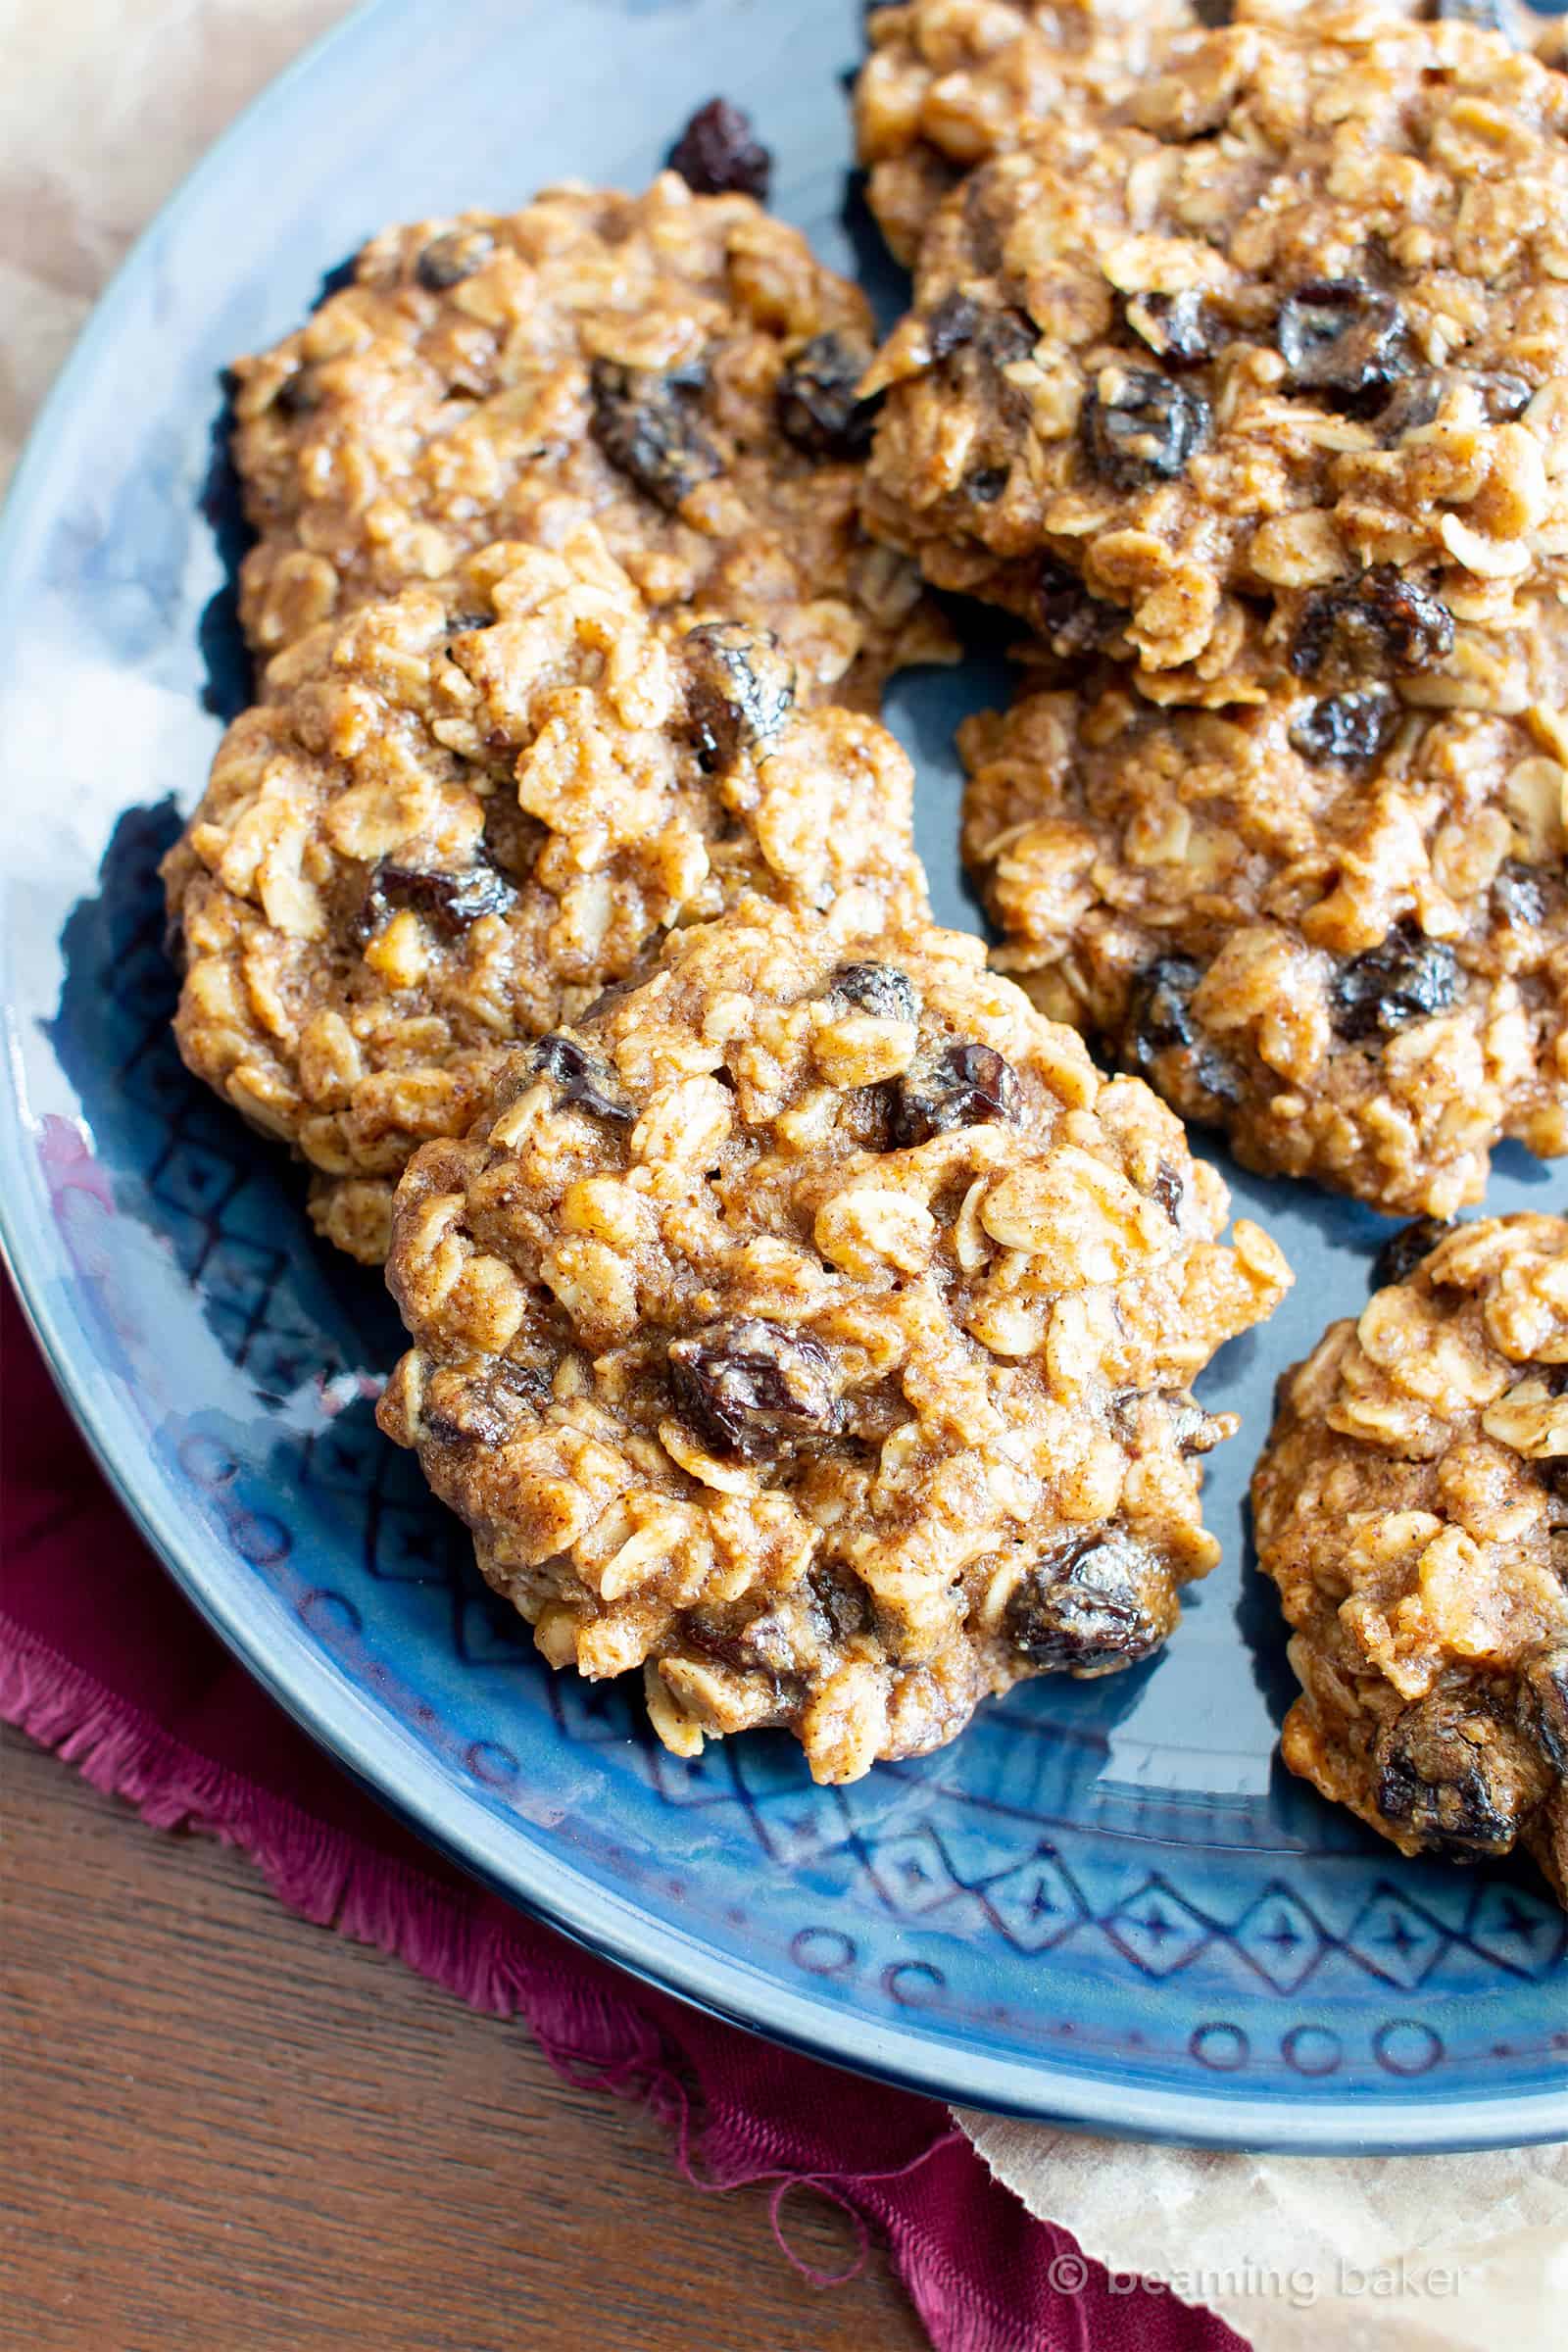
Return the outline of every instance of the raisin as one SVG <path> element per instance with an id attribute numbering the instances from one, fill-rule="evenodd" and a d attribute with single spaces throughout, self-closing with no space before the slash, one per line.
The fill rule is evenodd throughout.
<path id="1" fill-rule="evenodd" d="M 1276 343 L 1289 368 L 1294 389 L 1322 393 L 1334 407 L 1364 416 L 1381 410 L 1396 379 L 1406 371 L 1409 363 L 1403 313 L 1395 298 L 1356 278 L 1313 280 L 1286 299 L 1276 319 Z"/>
<path id="2" fill-rule="evenodd" d="M 1172 370 L 1196 367 L 1213 358 L 1225 339 L 1225 328 L 1200 292 L 1190 289 L 1175 294 L 1143 293 L 1128 297 L 1123 311 L 1128 327 Z"/>
<path id="3" fill-rule="evenodd" d="M 489 613 L 470 612 L 463 612 L 452 615 L 447 622 L 447 631 L 449 638 L 489 628 L 494 624 L 496 615 Z"/>
<path id="4" fill-rule="evenodd" d="M 495 248 L 493 236 L 478 227 L 457 227 L 438 236 L 424 246 L 415 264 L 415 278 L 423 289 L 435 293 L 445 291 L 473 275 L 490 259 Z"/>
<path id="5" fill-rule="evenodd" d="M 1473 1689 L 1439 1687 L 1407 1706 L 1380 1730 L 1373 1752 L 1377 1811 L 1390 1824 L 1412 1833 L 1426 1849 L 1459 1860 L 1508 1851 L 1539 1795 L 1516 1731 L 1501 1720 L 1488 1693 Z"/>
<path id="6" fill-rule="evenodd" d="M 1016 1073 L 998 1051 L 980 1042 L 963 1041 L 918 1058 L 893 1086 L 891 1101 L 891 1130 L 894 1149 L 913 1148 L 939 1134 L 960 1127 L 1014 1120 L 1018 1114 L 1020 1093 Z"/>
<path id="7" fill-rule="evenodd" d="M 1520 1727 L 1539 1749 L 1558 1779 L 1568 1780 L 1568 1640 L 1545 1644 L 1530 1653 L 1522 1663 L 1516 1709 Z"/>
<path id="8" fill-rule="evenodd" d="M 873 1017 L 914 1023 L 918 1018 L 921 1002 L 908 976 L 897 966 L 872 962 L 860 962 L 839 966 L 833 975 L 830 992 L 833 998 L 845 1000 Z"/>
<path id="9" fill-rule="evenodd" d="M 480 1382 L 449 1372 L 437 1372 L 432 1377 L 421 1403 L 420 1419 L 423 1432 L 437 1443 L 448 1446 L 496 1446 L 505 1442 L 524 1409 L 537 1411 L 551 1400 L 551 1378 L 542 1367 L 498 1360 Z"/>
<path id="10" fill-rule="evenodd" d="M 1547 904 L 1545 876 L 1519 860 L 1507 859 L 1500 866 L 1492 884 L 1491 901 L 1498 919 L 1512 928 L 1537 928 L 1546 920 Z"/>
<path id="11" fill-rule="evenodd" d="M 1147 1589 L 1154 1563 L 1146 1549 L 1124 1531 L 1113 1529 L 1105 1533 L 1086 1533 L 1068 1539 L 1046 1553 L 1012 1591 L 1004 1612 L 1004 1628 L 1013 1647 L 1038 1669 L 1085 1674 L 1134 1664 L 1159 1647 L 1164 1629 L 1149 1603 Z"/>
<path id="12" fill-rule="evenodd" d="M 831 1638 L 842 1641 L 867 1628 L 871 1614 L 865 1590 L 856 1581 L 844 1581 L 846 1576 L 816 1562 L 807 1574 L 814 1608 L 819 1613 Z"/>
<path id="13" fill-rule="evenodd" d="M 534 1067 L 558 1087 L 567 1102 L 593 1115 L 619 1122 L 632 1122 L 637 1114 L 625 1101 L 608 1064 L 584 1050 L 575 1040 L 560 1032 L 552 1032 L 540 1040 L 533 1050 Z"/>
<path id="14" fill-rule="evenodd" d="M 1013 308 L 988 310 L 983 315 L 976 340 L 985 357 L 999 370 L 1030 357 L 1039 339 L 1039 331 L 1030 317 Z"/>
<path id="15" fill-rule="evenodd" d="M 412 908 L 451 936 L 458 937 L 483 916 L 508 912 L 515 899 L 514 887 L 505 874 L 487 859 L 480 859 L 468 868 L 458 872 L 413 868 L 385 859 L 372 870 L 356 927 L 362 942 L 374 934 L 395 909 Z"/>
<path id="16" fill-rule="evenodd" d="M 1209 437 L 1211 415 L 1205 399 L 1153 371 L 1112 365 L 1102 368 L 1084 403 L 1080 426 L 1085 448 L 1095 470 L 1118 489 L 1131 492 L 1154 481 L 1177 478 Z"/>
<path id="17" fill-rule="evenodd" d="M 1193 1082 L 1201 1092 L 1219 1102 L 1234 1103 L 1241 1100 L 1240 1080 L 1209 1043 L 1191 1007 L 1191 998 L 1203 977 L 1202 967 L 1189 957 L 1174 955 L 1156 959 L 1138 974 L 1132 986 L 1118 1059 L 1152 1081 L 1159 1060 L 1167 1052 L 1182 1054 Z"/>
<path id="18" fill-rule="evenodd" d="M 1454 621 L 1446 607 L 1432 593 L 1388 564 L 1376 566 L 1345 586 L 1315 591 L 1305 599 L 1290 665 L 1298 676 L 1314 677 L 1330 666 L 1355 675 L 1376 674 L 1392 666 L 1396 671 L 1424 671 L 1448 657 L 1454 643 Z"/>
<path id="19" fill-rule="evenodd" d="M 967 498 L 976 504 L 991 504 L 996 502 L 1005 490 L 1009 476 L 1009 469 L 1004 466 L 976 468 L 962 479 L 961 490 Z"/>
<path id="20" fill-rule="evenodd" d="M 1398 725 L 1399 708 L 1390 689 L 1371 687 L 1325 698 L 1306 706 L 1289 728 L 1290 743 L 1305 759 L 1315 764 L 1338 761 L 1362 767 L 1377 759 Z"/>
<path id="21" fill-rule="evenodd" d="M 591 435 L 610 463 L 665 513 L 674 513 L 696 484 L 722 471 L 721 462 L 692 414 L 692 405 L 706 378 L 702 369 L 685 369 L 666 373 L 635 368 L 601 358 L 593 361 Z"/>
<path id="22" fill-rule="evenodd" d="M 1374 1291 L 1404 1282 L 1455 1228 L 1455 1222 L 1425 1215 L 1400 1228 L 1383 1244 L 1373 1260 L 1370 1272 L 1370 1286 Z"/>
<path id="23" fill-rule="evenodd" d="M 275 405 L 285 416 L 296 416 L 310 413 L 319 406 L 322 397 L 318 376 L 315 368 L 300 367 L 284 380 L 275 394 Z"/>
<path id="24" fill-rule="evenodd" d="M 973 345 L 992 366 L 1000 369 L 1031 355 L 1039 336 L 1037 328 L 1027 316 L 1016 309 L 982 305 L 961 292 L 950 291 L 936 303 L 926 319 L 927 341 L 933 363 L 940 363 L 964 346 Z"/>
<path id="25" fill-rule="evenodd" d="M 1137 1446 L 1140 1422 L 1146 1407 L 1152 1404 L 1160 1409 L 1176 1448 L 1184 1457 L 1210 1452 L 1223 1439 L 1225 1430 L 1186 1390 L 1165 1389 L 1151 1391 L 1132 1389 L 1116 1393 L 1110 1401 L 1116 1430 L 1126 1444 Z"/>
<path id="26" fill-rule="evenodd" d="M 860 401 L 856 389 L 869 363 L 869 349 L 834 331 L 811 338 L 785 366 L 776 390 L 776 412 L 779 428 L 786 439 L 808 456 L 820 460 L 860 459 L 868 450 L 881 396 Z"/>
<path id="27" fill-rule="evenodd" d="M 758 1317 L 714 1324 L 691 1338 L 673 1342 L 668 1350 L 671 1387 L 678 1409 L 713 1453 L 754 1460 L 777 1454 L 788 1443 L 833 1435 L 843 1426 L 844 1407 L 833 1392 L 828 1356 L 816 1342 Z"/>
<path id="28" fill-rule="evenodd" d="M 1348 1040 L 1360 1041 L 1393 1035 L 1410 1024 L 1449 1010 L 1462 995 L 1465 976 L 1449 944 L 1427 939 L 1405 918 L 1379 944 L 1342 964 L 1331 989 L 1335 1028 Z"/>
<path id="29" fill-rule="evenodd" d="M 795 697 L 795 670 L 770 631 L 754 630 L 733 622 L 711 622 L 691 629 L 682 640 L 687 675 L 686 702 L 704 772 L 725 772 L 742 757 L 763 749 L 782 729 Z"/>
<path id="30" fill-rule="evenodd" d="M 950 291 L 939 300 L 927 318 L 926 328 L 928 346 L 933 362 L 941 362 L 961 346 L 974 341 L 980 330 L 983 315 L 979 305 L 971 298 L 957 291 Z"/>
<path id="31" fill-rule="evenodd" d="M 1034 598 L 1038 628 L 1054 652 L 1065 660 L 1095 650 L 1114 636 L 1122 625 L 1122 615 L 1113 608 L 1093 597 L 1074 573 L 1051 557 L 1041 559 L 1036 574 Z"/>
<path id="32" fill-rule="evenodd" d="M 692 116 L 666 157 L 666 164 L 698 194 L 741 193 L 765 203 L 769 190 L 772 163 L 770 152 L 756 139 L 750 117 L 722 97 L 715 97 Z"/>
<path id="33" fill-rule="evenodd" d="M 1480 371 L 1468 379 L 1480 394 L 1488 421 L 1497 423 L 1512 420 L 1525 410 L 1534 396 L 1534 387 L 1524 378 L 1507 371 Z"/>
<path id="34" fill-rule="evenodd" d="M 1202 968 L 1191 958 L 1176 956 L 1159 958 L 1139 973 L 1134 990 L 1136 1009 L 1131 1018 L 1132 1047 L 1131 1057 L 1142 1067 L 1167 1048 L 1192 1046 L 1199 1031 L 1190 1008 L 1190 1000 L 1202 978 Z"/>
<path id="35" fill-rule="evenodd" d="M 1173 1224 L 1178 1222 L 1186 1189 L 1184 1180 L 1180 1173 L 1162 1160 L 1157 1167 L 1152 1191 L 1153 1198 Z"/>
<path id="36" fill-rule="evenodd" d="M 1523 377 L 1504 370 L 1460 371 L 1427 371 L 1407 377 L 1393 387 L 1389 400 L 1376 414 L 1380 434 L 1386 440 L 1396 439 L 1401 433 L 1427 425 L 1438 416 L 1449 391 L 1466 385 L 1479 396 L 1487 421 L 1497 425 L 1518 416 L 1533 398 L 1533 386 Z"/>

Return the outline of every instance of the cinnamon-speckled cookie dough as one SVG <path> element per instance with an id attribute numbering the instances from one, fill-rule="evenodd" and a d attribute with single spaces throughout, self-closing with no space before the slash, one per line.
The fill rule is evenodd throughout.
<path id="1" fill-rule="evenodd" d="M 1279 1588 L 1301 1691 L 1283 1728 L 1285 1761 L 1401 1848 L 1465 1861 L 1526 1848 L 1568 1904 L 1568 1219 L 1520 1215 L 1418 1233 L 1397 1250 L 1403 1277 L 1377 1292 L 1357 1321 L 1341 1321 L 1281 1384 L 1278 1416 L 1252 1488 L 1260 1565 Z"/>
<path id="2" fill-rule="evenodd" d="M 668 924 L 710 917 L 749 889 L 862 926 L 924 913 L 926 887 L 911 842 L 911 772 L 902 750 L 874 720 L 840 709 L 796 710 L 792 662 L 766 633 L 690 613 L 660 627 L 592 526 L 579 526 L 557 552 L 506 544 L 469 559 L 449 581 L 413 588 L 317 631 L 271 663 L 268 700 L 236 720 L 220 747 L 207 793 L 166 867 L 171 909 L 187 965 L 175 1029 L 186 1063 L 255 1123 L 292 1143 L 319 1174 L 312 1211 L 331 1240 L 370 1262 L 384 1255 L 392 1185 L 418 1142 L 465 1131 L 507 1053 L 628 975 Z"/>
<path id="3" fill-rule="evenodd" d="M 1235 1426 L 1195 1404 L 1188 1385 L 1221 1343 L 1268 1313 L 1290 1278 L 1274 1244 L 1244 1222 L 1224 1249 L 1225 1188 L 1188 1153 L 1180 1124 L 1138 1080 L 1101 1078 L 1081 1043 L 986 969 L 979 940 L 930 929 L 859 942 L 756 901 L 711 926 L 673 935 L 654 975 L 513 1061 L 470 1136 L 422 1150 L 399 1188 L 388 1278 L 415 1342 L 387 1389 L 380 1418 L 472 1529 L 482 1571 L 526 1616 L 547 1658 L 597 1679 L 643 1667 L 654 1728 L 677 1753 L 696 1753 L 706 1737 L 781 1724 L 798 1734 L 817 1780 L 839 1782 L 955 1738 L 981 1698 L 1032 1673 L 1104 1674 L 1151 1655 L 1176 1623 L 1179 1588 L 1219 1556 L 1200 1518 L 1198 1458 Z"/>
<path id="4" fill-rule="evenodd" d="M 1543 1154 L 1568 1152 L 1568 741 L 1547 712 L 1521 719 L 1406 710 L 1387 688 L 1292 695 L 1227 711 L 1152 709 L 1122 672 L 1093 691 L 1025 693 L 1006 714 L 972 718 L 959 733 L 968 776 L 963 849 L 1005 939 L 998 957 L 1053 1015 L 1085 1027 L 1108 1057 L 1143 1073 L 1184 1116 L 1223 1127 L 1239 1158 L 1264 1171 L 1314 1178 L 1399 1213 L 1447 1213 L 1482 1197 L 1492 1146 L 1512 1135 Z"/>
<path id="5" fill-rule="evenodd" d="M 982 167 L 944 207 L 923 244 L 914 305 L 865 383 L 889 386 L 868 476 L 867 517 L 939 582 L 1007 605 L 1065 652 L 1095 628 L 1108 651 L 1134 658 L 1166 699 L 1216 701 L 1275 691 L 1281 679 L 1395 686 L 1412 703 L 1516 710 L 1534 693 L 1529 651 L 1539 627 L 1559 614 L 1568 558 L 1568 78 L 1468 23 L 1417 23 L 1366 0 L 1274 26 L 1250 23 L 1170 40 L 1159 72 L 1105 120 L 1070 111 L 1049 139 Z"/>
<path id="6" fill-rule="evenodd" d="M 509 218 L 477 213 L 387 231 L 360 255 L 354 278 L 273 350 L 236 365 L 234 456 L 259 542 L 242 570 L 242 620 L 263 657 L 353 606 L 451 572 L 464 555 L 508 537 L 553 545 L 588 518 L 655 607 L 705 606 L 778 634 L 796 663 L 803 697 L 871 709 L 890 668 L 949 652 L 947 630 L 921 599 L 914 567 L 861 531 L 856 505 L 871 418 L 855 390 L 871 354 L 870 315 L 860 292 L 816 263 L 803 239 L 743 195 L 697 196 L 668 172 L 639 198 L 564 185 Z"/>
<path id="7" fill-rule="evenodd" d="M 899 259 L 911 266 L 931 218 L 963 174 L 994 154 L 1009 152 L 1052 130 L 1072 105 L 1103 110 L 1126 96 L 1171 30 L 1190 28 L 1196 20 L 1184 0 L 907 0 L 907 4 L 872 6 L 866 19 L 869 54 L 856 81 L 855 108 L 858 152 L 867 171 L 867 197 L 888 244 Z"/>

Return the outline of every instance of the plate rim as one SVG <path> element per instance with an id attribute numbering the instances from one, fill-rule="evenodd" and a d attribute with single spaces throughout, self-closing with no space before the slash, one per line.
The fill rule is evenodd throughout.
<path id="1" fill-rule="evenodd" d="M 346 1690 L 299 1627 L 272 1653 L 243 1623 L 243 1593 L 227 1554 L 181 1524 L 165 1467 L 149 1455 L 115 1378 L 86 1354 L 48 1292 L 69 1261 L 49 1260 L 42 1241 L 54 1228 L 30 1216 L 39 1185 L 13 1054 L 9 1054 L 0 1124 L 0 1254 L 56 1386 L 117 1498 L 169 1574 L 227 1648 L 313 1740 L 420 1838 L 519 1909 L 642 1982 L 709 2015 L 838 2068 L 946 2102 L 1125 2139 L 1308 2155 L 1455 2153 L 1568 2139 L 1568 2067 L 1562 2089 L 1490 2095 L 1393 2092 L 1372 2110 L 1349 2095 L 1328 2101 L 1273 2092 L 1242 2096 L 1116 2082 L 1072 2071 L 1046 2054 L 1032 2061 L 966 2050 L 955 2036 L 868 2020 L 703 1944 L 642 1907 L 596 1885 L 534 1824 L 497 1819 L 442 1770 L 412 1734 Z M 351 50 L 372 26 L 416 9 L 419 0 L 361 0 L 266 85 L 219 135 L 142 229 L 92 308 L 34 419 L 0 512 L 0 630 L 27 576 L 18 561 L 28 523 L 46 512 L 55 433 L 95 375 L 159 243 L 172 224 L 197 212 L 209 188 L 339 49 Z"/>

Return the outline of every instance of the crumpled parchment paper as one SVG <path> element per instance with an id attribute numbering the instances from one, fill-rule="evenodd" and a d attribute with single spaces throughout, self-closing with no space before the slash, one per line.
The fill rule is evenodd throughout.
<path id="1" fill-rule="evenodd" d="M 1141 2272 L 1165 2280 L 1180 2299 L 1215 2310 L 1260 2352 L 1561 2352 L 1568 2334 L 1568 2145 L 1435 2157 L 1285 2158 L 1136 2146 L 965 2111 L 954 2112 L 996 2174 L 1034 2211 L 1071 2230 L 1086 2252 L 1116 2273 Z"/>
<path id="2" fill-rule="evenodd" d="M 1475 2156 L 1347 2161 L 1260 2158 L 1134 2146 L 961 2112 L 956 2117 L 998 2175 L 1036 2212 L 1061 2223 L 1115 2273 L 1154 2273 L 1186 2301 L 1215 2308 L 1262 2352 L 1562 2352 L 1568 2333 L 1568 2146 Z M 35 410 L 97 295 L 142 225 L 238 109 L 347 8 L 340 0 L 0 0 L 0 483 L 9 475 Z"/>

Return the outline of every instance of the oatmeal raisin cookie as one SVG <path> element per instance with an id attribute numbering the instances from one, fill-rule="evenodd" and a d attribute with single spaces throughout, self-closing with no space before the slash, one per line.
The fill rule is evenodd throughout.
<path id="1" fill-rule="evenodd" d="M 995 154 L 1010 152 L 1053 129 L 1069 106 L 1105 109 L 1127 96 L 1139 75 L 1148 72 L 1164 36 L 1196 22 L 1187 0 L 906 0 L 906 4 L 872 6 L 866 19 L 869 54 L 857 79 L 854 104 L 858 157 L 867 170 L 867 199 L 893 253 L 912 266 L 929 220 L 962 175 Z"/>
<path id="2" fill-rule="evenodd" d="M 797 710 L 793 663 L 767 633 L 692 611 L 660 625 L 591 525 L 579 525 L 556 552 L 505 544 L 468 559 L 447 582 L 421 584 L 318 629 L 271 663 L 266 700 L 236 720 L 220 747 L 206 795 L 166 865 L 170 906 L 186 965 L 175 1032 L 187 1064 L 259 1126 L 291 1142 L 319 1174 L 312 1212 L 330 1238 L 369 1262 L 384 1256 L 392 1184 L 420 1141 L 464 1132 L 507 1054 L 627 976 L 669 924 L 711 916 L 747 890 L 862 923 L 924 913 L 924 878 L 911 845 L 911 772 L 902 750 L 874 720 L 840 709 Z"/>
<path id="3" fill-rule="evenodd" d="M 1510 1135 L 1544 1155 L 1568 1151 L 1568 747 L 1551 721 L 1406 710 L 1387 687 L 1318 695 L 1303 685 L 1267 703 L 1221 711 L 1153 710 L 1122 672 L 1091 690 L 1026 692 L 1006 714 L 973 718 L 959 732 L 968 769 L 962 846 L 1005 940 L 997 956 L 1052 1015 L 1085 1027 L 1108 1058 L 1143 1073 L 1185 1117 L 1223 1127 L 1240 1159 L 1264 1171 L 1315 1178 L 1397 1213 L 1447 1213 L 1482 1197 L 1492 1146 Z"/>
<path id="4" fill-rule="evenodd" d="M 1568 77 L 1467 22 L 1413 22 L 1373 1 L 1171 38 L 1160 71 L 1105 115 L 1070 111 L 1048 139 L 986 164 L 947 202 L 923 243 L 913 306 L 862 387 L 888 390 L 867 480 L 867 518 L 941 583 L 1007 606 L 1064 654 L 1097 648 L 1135 660 L 1165 699 L 1222 701 L 1276 692 L 1281 679 L 1394 686 L 1413 704 L 1516 710 L 1540 689 L 1529 673 L 1533 640 L 1559 615 L 1568 570 Z"/>
<path id="5" fill-rule="evenodd" d="M 1405 1270 L 1353 1320 L 1339 1322 L 1281 1385 L 1278 1418 L 1252 1483 L 1259 1563 L 1279 1588 L 1301 1692 L 1284 1724 L 1285 1762 L 1407 1853 L 1431 1853 L 1460 1862 L 1527 1849 L 1568 1904 L 1568 1219 L 1527 1214 L 1418 1232 L 1404 1249 Z"/>
<path id="6" fill-rule="evenodd" d="M 819 1781 L 844 1781 L 955 1738 L 982 1697 L 1036 1672 L 1101 1675 L 1151 1655 L 1176 1623 L 1179 1588 L 1218 1557 L 1199 1514 L 1199 1457 L 1235 1425 L 1196 1404 L 1188 1386 L 1222 1342 L 1268 1313 L 1290 1277 L 1268 1237 L 1244 1222 L 1224 1249 L 1225 1189 L 1189 1155 L 1180 1124 L 1137 1079 L 1100 1077 L 1078 1037 L 1040 1018 L 1015 986 L 987 972 L 979 940 L 927 928 L 865 941 L 755 900 L 715 924 L 672 934 L 655 973 L 513 1060 L 470 1135 L 421 1150 L 398 1190 L 388 1279 L 413 1338 L 379 1414 L 472 1531 L 483 1573 L 530 1621 L 547 1659 L 597 1679 L 643 1667 L 654 1728 L 676 1753 L 695 1754 L 706 1737 L 779 1724 L 795 1731 Z"/>
<path id="7" fill-rule="evenodd" d="M 557 545 L 575 524 L 591 518 L 645 596 L 659 608 L 703 604 L 780 636 L 796 664 L 804 696 L 873 710 L 885 674 L 905 662 L 945 657 L 950 645 L 908 563 L 864 536 L 856 504 L 872 414 L 855 396 L 872 348 L 869 313 L 860 292 L 817 263 L 801 237 L 743 195 L 696 196 L 671 172 L 638 198 L 564 185 L 508 218 L 478 213 L 386 231 L 360 255 L 353 279 L 275 348 L 236 365 L 234 456 L 259 542 L 243 565 L 241 618 L 262 657 L 357 605 L 452 572 L 464 555 L 502 538 Z"/>

